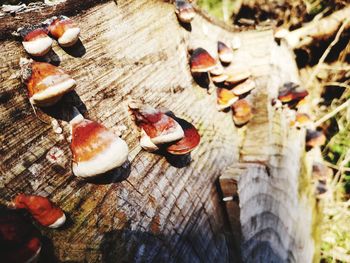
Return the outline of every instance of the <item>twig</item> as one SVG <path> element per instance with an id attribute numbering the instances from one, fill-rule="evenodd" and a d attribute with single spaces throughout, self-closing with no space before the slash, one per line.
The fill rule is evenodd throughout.
<path id="1" fill-rule="evenodd" d="M 349 22 L 349 19 L 345 19 L 342 24 L 337 33 L 334 39 L 327 48 L 321 57 L 319 61 L 311 75 L 306 84 L 306 88 L 308 88 L 312 83 L 314 79 L 318 73 L 320 69 L 320 67 L 323 63 L 326 58 L 330 52 L 332 48 L 339 40 L 341 35 Z"/>
<path id="2" fill-rule="evenodd" d="M 339 112 L 345 109 L 349 106 L 349 102 L 350 100 L 348 100 L 342 104 L 335 109 L 329 113 L 325 115 L 317 121 L 316 120 L 315 125 L 316 127 L 320 125 L 321 124 L 334 116 Z"/>

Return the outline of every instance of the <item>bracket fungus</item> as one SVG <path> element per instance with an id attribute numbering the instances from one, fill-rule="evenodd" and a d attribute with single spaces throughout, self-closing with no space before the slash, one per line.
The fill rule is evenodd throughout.
<path id="1" fill-rule="evenodd" d="M 289 82 L 284 84 L 283 88 L 279 91 L 278 99 L 283 103 L 281 104 L 287 104 L 290 108 L 294 107 L 308 95 L 308 91 L 307 91 L 299 86 L 299 85 L 292 82 Z"/>
<path id="2" fill-rule="evenodd" d="M 217 84 L 218 83 L 222 83 L 229 77 L 224 73 L 220 75 L 215 75 L 211 76 L 212 81 Z"/>
<path id="3" fill-rule="evenodd" d="M 189 23 L 194 19 L 195 15 L 195 11 L 192 5 L 192 4 L 185 0 L 175 0 L 175 12 L 180 22 L 185 23 Z"/>
<path id="4" fill-rule="evenodd" d="M 23 28 L 19 28 L 17 31 L 22 38 L 23 39 L 22 43 L 24 48 L 27 53 L 33 56 L 38 57 L 46 55 L 51 49 L 53 40 L 48 36 L 48 29 L 43 25 L 34 25 L 36 26 L 32 26 Z"/>
<path id="5" fill-rule="evenodd" d="M 50 19 L 51 22 L 48 28 L 49 31 L 52 36 L 57 39 L 59 44 L 63 47 L 68 47 L 72 46 L 78 41 L 80 33 L 80 29 L 75 23 L 73 20 L 65 16 L 57 16 L 59 17 L 54 17 Z"/>
<path id="6" fill-rule="evenodd" d="M 36 262 L 39 258 L 42 246 L 40 239 L 40 234 L 30 221 L 25 217 L 16 211 L 1 208 L 0 215 L 0 240 L 1 245 L 0 254 L 1 262 L 22 263 L 32 263 Z"/>
<path id="7" fill-rule="evenodd" d="M 32 215 L 34 219 L 42 225 L 51 228 L 57 228 L 63 225 L 66 221 L 66 217 L 62 209 L 53 204 L 48 198 L 36 195 L 32 195 L 18 194 L 14 199 L 11 204 L 14 208 L 19 209 L 24 209 L 28 211 Z"/>
<path id="8" fill-rule="evenodd" d="M 83 118 L 83 115 L 78 114 L 70 121 L 71 127 L 72 139 L 70 147 L 72 152 L 73 157 L 72 166 L 73 174 L 78 177 L 87 178 L 91 178 L 96 177 L 120 167 L 127 161 L 129 150 L 126 142 L 117 135 L 100 123 Z"/>
<path id="9" fill-rule="evenodd" d="M 22 58 L 20 62 L 21 69 L 21 73 L 22 81 L 27 85 L 29 99 L 31 104 L 36 106 L 43 107 L 50 106 L 54 104 L 65 94 L 73 90 L 76 85 L 75 79 L 73 79 L 66 73 L 61 69 L 48 63 L 40 62 L 36 62 L 32 60 L 28 60 Z"/>
<path id="10" fill-rule="evenodd" d="M 234 69 L 227 73 L 228 74 L 228 78 L 225 81 L 225 85 L 227 86 L 231 86 L 236 85 L 248 79 L 251 75 L 251 74 L 250 70 L 242 69 Z"/>
<path id="11" fill-rule="evenodd" d="M 218 41 L 217 46 L 219 58 L 222 63 L 227 64 L 231 63 L 233 59 L 233 52 L 231 48 L 229 47 L 224 43 L 220 41 Z"/>
<path id="12" fill-rule="evenodd" d="M 243 82 L 238 84 L 232 88 L 232 92 L 236 95 L 239 96 L 245 94 L 249 92 L 255 88 L 255 83 L 252 79 L 248 79 L 244 81 Z"/>
<path id="13" fill-rule="evenodd" d="M 232 105 L 233 115 L 233 119 L 236 126 L 242 126 L 249 122 L 252 117 L 253 117 L 252 110 L 250 103 L 246 100 L 245 99 L 241 99 L 237 101 Z"/>
<path id="14" fill-rule="evenodd" d="M 136 123 L 141 129 L 141 135 L 140 144 L 143 149 L 152 152 L 160 149 L 164 149 L 168 153 L 175 155 L 185 155 L 191 151 L 199 144 L 200 136 L 198 132 L 194 126 L 185 120 L 178 118 L 170 112 L 166 111 L 166 112 L 156 109 L 148 105 L 141 105 L 140 103 L 132 102 L 129 107 L 135 118 Z"/>
<path id="15" fill-rule="evenodd" d="M 235 95 L 232 91 L 225 88 L 217 88 L 217 107 L 219 111 L 221 111 L 232 106 L 239 98 L 239 97 Z"/>
<path id="16" fill-rule="evenodd" d="M 194 73 L 203 73 L 208 72 L 216 68 L 217 67 L 217 63 L 216 61 L 205 49 L 201 48 L 196 48 L 192 53 L 190 59 L 190 64 L 191 72 Z"/>
<path id="17" fill-rule="evenodd" d="M 187 154 L 192 151 L 195 147 L 197 147 L 200 142 L 200 136 L 196 128 L 190 123 L 183 119 L 182 119 L 175 117 L 175 119 L 180 125 L 184 132 L 184 137 L 180 140 L 169 146 L 166 150 L 169 153 L 175 155 L 183 155 Z"/>

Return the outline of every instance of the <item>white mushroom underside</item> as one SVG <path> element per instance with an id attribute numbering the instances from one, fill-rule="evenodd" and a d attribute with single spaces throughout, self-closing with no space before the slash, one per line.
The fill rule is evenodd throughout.
<path id="1" fill-rule="evenodd" d="M 74 28 L 70 28 L 66 30 L 63 34 L 58 40 L 59 44 L 64 47 L 68 47 L 73 45 L 78 41 L 80 32 L 80 28 L 76 28 L 78 27 Z"/>
<path id="2" fill-rule="evenodd" d="M 61 226 L 65 223 L 66 219 L 66 217 L 64 213 L 63 214 L 60 218 L 59 218 L 52 224 L 47 227 L 52 228 L 57 228 Z"/>
<path id="3" fill-rule="evenodd" d="M 46 89 L 40 92 L 36 93 L 30 98 L 30 102 L 34 105 L 43 106 L 49 106 L 55 103 L 61 96 L 70 91 L 74 88 L 76 84 L 75 80 L 68 77 L 66 79 L 60 82 L 50 86 Z M 45 79 L 49 79 L 51 77 L 48 77 L 43 80 L 43 82 L 46 82 Z"/>
<path id="4" fill-rule="evenodd" d="M 253 89 L 255 88 L 255 82 L 252 80 L 249 79 L 244 82 L 240 84 L 239 84 L 232 89 L 234 90 L 232 90 L 235 95 L 239 95 L 238 96 L 248 92 Z"/>
<path id="5" fill-rule="evenodd" d="M 81 177 L 93 177 L 102 174 L 115 168 L 119 167 L 127 160 L 128 154 L 128 147 L 125 141 L 118 137 L 117 137 L 111 142 L 110 146 L 103 151 L 98 154 L 93 159 L 76 163 L 74 161 L 72 167 L 74 175 Z"/>
<path id="6" fill-rule="evenodd" d="M 167 133 L 163 135 L 160 135 L 151 139 L 152 142 L 157 145 L 173 142 L 182 139 L 184 136 L 184 132 L 181 126 L 175 121 L 173 121 L 177 124 L 171 133 Z"/>
<path id="7" fill-rule="evenodd" d="M 49 52 L 49 51 L 51 48 L 52 44 L 52 40 L 51 38 L 47 36 L 47 37 L 38 38 L 34 40 L 30 41 L 23 41 L 22 43 L 26 52 L 34 56 L 42 56 Z"/>
<path id="8" fill-rule="evenodd" d="M 231 53 L 223 53 L 225 54 L 220 54 L 219 56 L 220 60 L 224 63 L 230 63 L 233 59 L 233 54 Z"/>
<path id="9" fill-rule="evenodd" d="M 143 149 L 149 152 L 153 152 L 158 150 L 159 148 L 153 143 L 151 139 L 142 128 L 141 131 L 140 145 Z"/>

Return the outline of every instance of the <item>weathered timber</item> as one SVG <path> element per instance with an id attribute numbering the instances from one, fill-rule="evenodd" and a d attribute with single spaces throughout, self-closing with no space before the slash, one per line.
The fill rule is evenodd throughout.
<path id="1" fill-rule="evenodd" d="M 248 123 L 240 151 L 240 161 L 226 169 L 220 178 L 220 182 L 230 219 L 232 228 L 239 234 L 235 236 L 235 242 L 241 244 L 241 253 L 243 262 L 312 262 L 315 250 L 312 230 L 313 216 L 313 203 L 314 199 L 308 184 L 304 155 L 304 145 L 305 131 L 291 127 L 288 120 L 289 110 L 275 107 L 271 103 L 277 96 L 279 88 L 286 82 L 299 83 L 297 69 L 293 57 L 285 46 L 279 46 L 271 40 L 261 55 L 263 62 L 259 70 L 255 65 L 251 65 L 259 87 L 253 91 L 252 98 L 255 113 L 253 119 Z"/>
<path id="2" fill-rule="evenodd" d="M 259 81 L 267 76 L 278 79 L 278 84 L 289 79 L 284 77 L 285 71 L 270 65 L 274 43 L 271 31 L 234 33 L 200 14 L 194 20 L 191 27 L 182 27 L 177 21 L 172 4 L 156 0 L 118 1 L 69 1 L 53 7 L 41 6 L 29 12 L 24 11 L 13 17 L 6 15 L 0 18 L 1 54 L 0 72 L 1 80 L 0 100 L 1 132 L 1 168 L 0 195 L 2 200 L 8 200 L 19 192 L 41 194 L 49 197 L 63 208 L 69 216 L 68 223 L 64 229 L 56 231 L 41 230 L 48 237 L 44 250 L 43 262 L 63 261 L 84 262 L 181 262 L 239 262 L 238 254 L 234 253 L 221 201 L 215 183 L 219 175 L 229 166 L 238 162 L 242 134 L 234 127 L 230 113 L 217 112 L 215 93 L 210 94 L 195 83 L 189 71 L 187 49 L 201 46 L 215 54 L 217 40 L 228 41 L 238 34 L 242 42 L 242 49 L 236 52 L 235 65 L 243 65 L 252 68 L 259 87 L 249 98 L 257 104 L 268 108 L 267 84 Z M 64 50 L 55 44 L 48 60 L 66 70 L 78 81 L 76 92 L 65 97 L 59 105 L 44 111 L 38 110 L 39 117 L 49 122 L 56 118 L 63 129 L 63 134 L 56 134 L 51 124 L 44 124 L 35 116 L 29 104 L 25 89 L 18 78 L 19 58 L 27 56 L 22 47 L 10 34 L 15 28 L 31 23 L 37 23 L 56 14 L 67 14 L 72 16 L 82 28 L 81 41 L 75 48 Z M 72 175 L 70 165 L 69 130 L 65 113 L 72 104 L 79 108 L 87 118 L 99 121 L 113 129 L 123 124 L 128 128 L 122 135 L 130 147 L 130 166 L 125 168 L 125 180 L 113 183 L 80 181 Z M 128 112 L 127 104 L 130 99 L 141 99 L 150 104 L 169 108 L 178 116 L 192 122 L 198 128 L 202 138 L 201 144 L 192 154 L 192 161 L 185 167 L 177 168 L 181 163 L 142 151 L 138 145 L 139 133 Z M 293 63 L 293 58 L 281 56 L 282 63 Z M 252 133 L 260 121 L 252 121 Z M 276 96 L 276 84 L 270 96 Z M 60 157 L 56 160 L 51 159 L 52 153 Z M 246 259 L 251 250 L 242 254 Z"/>

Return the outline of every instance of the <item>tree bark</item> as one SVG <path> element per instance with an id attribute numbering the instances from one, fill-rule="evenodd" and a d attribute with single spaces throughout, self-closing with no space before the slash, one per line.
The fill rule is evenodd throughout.
<path id="1" fill-rule="evenodd" d="M 60 231 L 41 229 L 48 239 L 43 250 L 43 262 L 63 261 L 86 262 L 188 262 L 236 262 L 240 260 L 235 252 L 221 199 L 215 184 L 220 174 L 229 166 L 238 162 L 241 131 L 234 127 L 230 113 L 217 112 L 215 94 L 210 94 L 194 82 L 189 70 L 187 49 L 202 46 L 215 55 L 217 40 L 229 41 L 235 36 L 240 36 L 243 48 L 236 52 L 234 66 L 243 65 L 254 68 L 254 78 L 271 74 L 266 59 L 274 53 L 272 31 L 233 33 L 229 28 L 224 29 L 199 13 L 190 27 L 183 28 L 177 21 L 173 5 L 156 0 L 86 1 L 68 1 L 53 7 L 41 6 L 29 12 L 24 11 L 14 16 L 6 15 L 0 16 L 1 61 L 0 65 L 1 83 L 0 101 L 1 105 L 1 168 L 0 194 L 2 200 L 9 200 L 18 192 L 41 194 L 49 197 L 64 209 L 69 216 L 68 224 Z M 70 49 L 61 49 L 56 43 L 46 60 L 61 67 L 71 74 L 78 84 L 75 92 L 64 97 L 62 102 L 52 108 L 38 111 L 38 116 L 49 122 L 56 118 L 63 129 L 63 134 L 56 134 L 51 124 L 44 124 L 35 116 L 30 106 L 25 90 L 18 77 L 20 57 L 27 57 L 21 44 L 9 34 L 17 27 L 32 23 L 37 23 L 51 16 L 61 14 L 71 16 L 81 27 L 81 43 Z M 125 169 L 125 180 L 118 182 L 88 182 L 80 180 L 72 175 L 70 166 L 69 131 L 66 114 L 67 107 L 76 106 L 88 118 L 96 120 L 113 129 L 123 124 L 128 128 L 122 135 L 129 145 L 131 165 Z M 132 99 L 140 99 L 156 107 L 167 107 L 178 116 L 191 122 L 198 128 L 201 135 L 201 144 L 191 155 L 191 161 L 184 167 L 182 162 L 142 151 L 139 146 L 139 133 L 128 111 L 128 102 Z M 260 83 L 250 99 L 267 107 L 267 84 Z M 270 76 L 279 80 L 279 84 L 288 79 L 279 68 Z M 283 63 L 294 63 L 292 57 L 288 56 L 282 58 Z M 254 121 L 247 129 L 254 129 L 258 122 Z M 276 96 L 277 81 L 271 96 Z M 51 158 L 52 153 L 58 154 L 56 161 Z M 295 176 L 297 167 L 291 167 Z M 294 157 L 297 163 L 298 152 Z"/>

